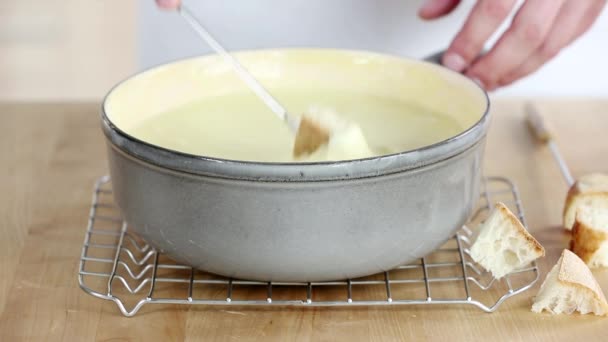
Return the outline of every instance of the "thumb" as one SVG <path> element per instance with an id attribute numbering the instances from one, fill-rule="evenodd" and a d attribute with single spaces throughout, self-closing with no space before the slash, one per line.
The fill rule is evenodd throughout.
<path id="1" fill-rule="evenodd" d="M 181 3 L 181 1 L 179 0 L 156 0 L 157 5 L 161 8 L 164 9 L 175 9 L 179 7 Z"/>
<path id="2" fill-rule="evenodd" d="M 423 19 L 429 20 L 438 18 L 450 13 L 457 7 L 461 0 L 425 0 L 425 1 L 418 11 L 418 15 Z"/>

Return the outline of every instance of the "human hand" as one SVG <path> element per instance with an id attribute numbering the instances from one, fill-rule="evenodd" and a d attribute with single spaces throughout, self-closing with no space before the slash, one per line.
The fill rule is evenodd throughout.
<path id="1" fill-rule="evenodd" d="M 156 0 L 157 5 L 161 8 L 164 9 L 175 9 L 179 7 L 181 3 L 181 0 Z"/>
<path id="2" fill-rule="evenodd" d="M 545 63 L 553 58 L 565 47 L 570 44 L 589 29 L 601 12 L 607 0 L 526 0 L 518 10 L 510 26 L 486 55 L 479 56 L 486 42 L 508 16 L 516 4 L 517 0 L 478 0 L 460 31 L 453 40 L 443 57 L 443 64 L 450 69 L 460 72 L 477 81 L 487 90 L 492 90 L 509 84 L 536 71 Z M 427 0 L 419 11 L 419 16 L 427 20 L 439 18 L 451 12 L 462 1 L 458 0 Z"/>

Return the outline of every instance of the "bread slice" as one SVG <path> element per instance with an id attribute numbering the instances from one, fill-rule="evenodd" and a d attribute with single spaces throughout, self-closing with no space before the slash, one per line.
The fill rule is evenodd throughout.
<path id="1" fill-rule="evenodd" d="M 604 208 L 608 211 L 608 175 L 596 173 L 583 176 L 571 187 L 568 193 L 563 213 L 564 227 L 569 230 L 573 227 L 576 218 L 576 214 L 579 208 L 585 206 L 590 206 L 598 208 Z"/>
<path id="2" fill-rule="evenodd" d="M 362 129 L 356 123 L 337 113 L 332 108 L 311 106 L 307 112 L 302 115 L 294 146 L 294 155 L 297 159 L 311 155 L 326 155 L 321 159 L 334 160 L 349 160 L 373 157 L 375 154 L 368 144 Z"/>
<path id="3" fill-rule="evenodd" d="M 560 258 L 556 264 L 548 274 L 532 304 L 532 311 L 539 313 L 546 310 L 554 314 L 570 314 L 577 310 L 582 314 L 593 313 L 596 315 L 605 316 L 608 312 L 608 304 L 602 290 L 589 269 L 582 260 L 569 250 L 564 250 Z"/>
<path id="4" fill-rule="evenodd" d="M 608 266 L 608 210 L 603 208 L 591 207 L 583 207 L 578 210 L 576 220 L 572 232 L 572 237 L 570 249 L 577 255 L 590 267 L 603 267 Z"/>
<path id="5" fill-rule="evenodd" d="M 481 265 L 485 269 L 490 271 L 495 278 L 499 279 L 515 270 L 527 265 L 534 260 L 545 255 L 545 250 L 534 237 L 530 235 L 516 216 L 502 203 L 497 203 L 487 220 L 481 225 L 479 235 L 470 250 L 470 255 L 474 261 Z"/>

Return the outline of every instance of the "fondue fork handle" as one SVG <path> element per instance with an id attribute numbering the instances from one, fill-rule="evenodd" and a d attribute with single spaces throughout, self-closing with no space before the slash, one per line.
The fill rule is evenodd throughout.
<path id="1" fill-rule="evenodd" d="M 296 133 L 298 126 L 298 120 L 292 118 L 283 106 L 266 90 L 241 63 L 223 48 L 194 16 L 190 10 L 183 5 L 178 8 L 179 13 L 199 36 L 218 54 L 233 68 L 236 73 L 261 100 L 282 120 L 286 122 L 292 131 Z"/>
<path id="2" fill-rule="evenodd" d="M 526 121 L 531 132 L 536 140 L 544 145 L 548 146 L 568 186 L 572 186 L 575 181 L 571 174 L 566 162 L 555 143 L 553 138 L 542 117 L 531 103 L 526 103 L 525 106 Z"/>
<path id="3" fill-rule="evenodd" d="M 440 65 L 442 65 L 442 60 L 444 53 L 445 55 L 446 50 L 440 50 L 440 51 L 430 54 L 423 58 L 424 61 Z M 488 48 L 484 48 L 478 56 L 478 58 L 481 57 L 486 54 L 489 50 Z"/>
<path id="4" fill-rule="evenodd" d="M 441 50 L 441 51 L 434 53 L 423 58 L 424 61 L 440 65 L 442 65 L 442 59 L 443 55 L 445 52 L 445 50 Z"/>

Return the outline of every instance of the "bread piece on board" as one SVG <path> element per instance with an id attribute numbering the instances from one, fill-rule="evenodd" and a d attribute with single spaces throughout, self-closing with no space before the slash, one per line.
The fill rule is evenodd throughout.
<path id="1" fill-rule="evenodd" d="M 605 316 L 608 312 L 608 304 L 604 295 L 599 285 L 590 270 L 581 259 L 569 250 L 564 250 L 560 258 L 556 264 L 548 274 L 532 304 L 532 311 L 539 313 L 546 310 L 554 314 L 570 314 L 577 310 L 582 314 L 593 313 L 600 316 Z"/>
<path id="2" fill-rule="evenodd" d="M 570 249 L 585 262 L 588 266 L 593 268 L 598 267 L 604 267 L 608 266 L 608 209 L 592 207 L 583 207 L 578 210 L 576 220 L 572 232 L 572 237 Z"/>
<path id="3" fill-rule="evenodd" d="M 608 175 L 596 173 L 583 176 L 571 187 L 568 193 L 564 208 L 563 215 L 564 227 L 569 230 L 573 227 L 578 209 L 585 206 L 590 206 L 598 208 L 604 208 L 608 211 Z"/>
<path id="4" fill-rule="evenodd" d="M 545 255 L 545 249 L 528 232 L 516 216 L 502 203 L 497 203 L 487 220 L 481 225 L 479 235 L 470 250 L 470 255 L 473 260 L 492 273 L 495 278 L 499 279 L 515 270 L 527 265 L 534 260 Z"/>

